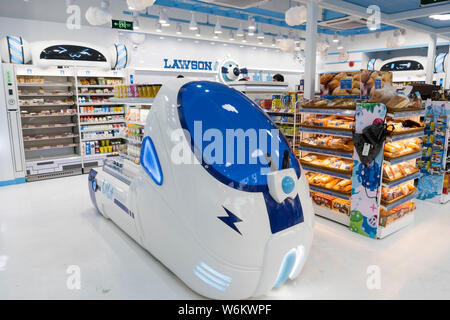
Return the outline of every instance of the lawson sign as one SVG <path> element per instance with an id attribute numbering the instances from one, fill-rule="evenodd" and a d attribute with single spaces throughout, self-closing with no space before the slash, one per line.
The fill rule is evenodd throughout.
<path id="1" fill-rule="evenodd" d="M 164 69 L 172 69 L 189 70 L 193 70 L 212 71 L 212 61 L 187 60 L 185 59 L 175 59 L 171 60 L 167 59 L 163 59 L 164 63 Z"/>

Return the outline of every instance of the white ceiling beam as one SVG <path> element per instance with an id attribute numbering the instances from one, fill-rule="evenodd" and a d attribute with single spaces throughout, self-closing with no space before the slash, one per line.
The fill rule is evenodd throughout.
<path id="1" fill-rule="evenodd" d="M 449 13 L 450 11 L 450 4 L 444 4 L 446 5 L 442 5 L 422 8 L 413 10 L 405 11 L 393 14 L 389 14 L 388 16 L 389 20 L 394 21 L 413 19 L 417 18 L 426 17 L 436 14 L 442 14 Z"/>
<path id="2" fill-rule="evenodd" d="M 362 6 L 357 5 L 341 0 L 323 0 L 319 2 L 320 6 L 327 9 L 362 18 L 368 18 L 367 8 Z M 390 20 L 390 15 L 385 14 L 381 13 L 381 19 L 383 23 L 400 28 L 402 28 L 424 33 L 435 34 L 439 33 L 439 29 L 434 28 L 427 26 L 411 21 L 394 21 Z M 450 40 L 449 36 L 441 36 L 447 40 Z"/>

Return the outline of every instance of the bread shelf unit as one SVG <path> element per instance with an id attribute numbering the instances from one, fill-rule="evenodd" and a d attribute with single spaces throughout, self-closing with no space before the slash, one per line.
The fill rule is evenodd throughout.
<path id="1" fill-rule="evenodd" d="M 376 212 L 372 216 L 376 221 L 365 218 L 361 215 L 355 217 L 350 213 L 351 203 L 346 213 L 340 212 L 335 208 L 342 209 L 342 205 L 333 208 L 336 198 L 338 204 L 345 200 L 352 201 L 355 191 L 352 187 L 352 194 L 346 195 L 341 192 L 310 184 L 310 189 L 313 195 L 319 195 L 315 199 L 319 202 L 314 204 L 315 214 L 348 227 L 353 231 L 355 224 L 354 220 L 368 221 L 375 225 L 374 232 L 370 234 L 371 237 L 381 239 L 405 227 L 414 221 L 414 213 L 410 212 L 384 227 L 380 225 L 381 209 L 388 211 L 416 198 L 418 192 L 413 192 L 404 197 L 385 206 L 380 203 L 376 206 Z M 336 138 L 352 139 L 354 129 L 346 129 L 324 126 L 305 125 L 306 119 L 311 118 L 334 116 L 347 118 L 351 117 L 358 121 L 358 114 L 356 109 L 338 109 L 330 107 L 308 107 L 302 108 L 299 101 L 298 112 L 301 115 L 299 129 L 302 138 L 322 136 Z M 323 147 L 317 147 L 300 142 L 300 158 L 309 155 L 335 157 L 354 161 L 356 151 L 349 152 Z M 303 170 L 316 174 L 325 174 L 336 179 L 350 179 L 355 182 L 357 168 L 353 168 L 353 172 L 345 172 L 306 163 L 302 161 Z M 396 180 L 380 182 L 377 188 L 378 196 L 381 200 L 381 187 L 391 188 L 396 187 L 406 182 L 413 181 L 421 176 L 417 171 Z M 425 132 L 419 129 L 412 132 L 399 133 L 389 138 L 387 142 L 396 142 L 413 138 L 421 138 Z M 421 152 L 416 151 L 393 159 L 383 159 L 381 163 L 393 165 L 416 159 L 421 156 Z M 387 113 L 386 117 L 390 119 L 404 119 L 408 117 L 417 117 L 424 114 L 423 110 L 416 111 Z M 378 174 L 382 175 L 382 171 Z"/>

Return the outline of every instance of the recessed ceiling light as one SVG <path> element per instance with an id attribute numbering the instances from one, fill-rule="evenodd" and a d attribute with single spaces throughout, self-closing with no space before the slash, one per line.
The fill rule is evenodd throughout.
<path id="1" fill-rule="evenodd" d="M 167 15 L 167 11 L 166 13 L 165 9 L 162 9 L 161 11 L 160 9 L 159 22 L 161 25 L 165 25 L 169 24 L 170 26 L 168 17 Z"/>
<path id="2" fill-rule="evenodd" d="M 160 23 L 158 21 L 156 24 L 156 32 L 160 33 L 161 31 L 162 33 L 162 27 Z"/>
<path id="3" fill-rule="evenodd" d="M 254 31 L 256 29 L 256 25 L 255 20 L 253 17 L 250 17 L 249 21 L 249 25 L 248 28 L 250 31 Z"/>
<path id="4" fill-rule="evenodd" d="M 230 33 L 229 38 L 230 41 L 234 41 L 235 39 L 234 33 L 231 29 Z"/>
<path id="5" fill-rule="evenodd" d="M 176 33 L 180 35 L 182 34 L 182 27 L 180 23 L 178 23 L 176 27 Z"/>
<path id="6" fill-rule="evenodd" d="M 276 38 L 277 41 L 280 41 L 284 39 L 284 34 L 283 36 L 281 32 L 279 32 Z"/>
<path id="7" fill-rule="evenodd" d="M 265 35 L 263 30 L 262 29 L 262 25 L 260 25 L 258 29 L 257 39 L 261 40 L 265 38 Z"/>
<path id="8" fill-rule="evenodd" d="M 450 14 L 436 14 L 438 15 L 434 15 L 428 16 L 431 18 L 437 20 L 450 20 Z"/>
<path id="9" fill-rule="evenodd" d="M 222 34 L 222 29 L 220 23 L 220 22 L 221 21 L 217 20 L 214 30 L 214 33 L 217 34 Z"/>
<path id="10" fill-rule="evenodd" d="M 133 21 L 133 29 L 135 30 L 139 30 L 140 26 L 139 24 L 139 20 L 136 18 L 134 18 Z"/>
<path id="11" fill-rule="evenodd" d="M 339 37 L 337 33 L 338 32 L 336 32 L 333 37 L 333 40 L 332 40 L 334 43 L 338 43 L 339 41 Z"/>

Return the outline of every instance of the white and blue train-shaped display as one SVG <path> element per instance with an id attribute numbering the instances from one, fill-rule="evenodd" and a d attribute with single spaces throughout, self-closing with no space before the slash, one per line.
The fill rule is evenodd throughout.
<path id="1" fill-rule="evenodd" d="M 65 66 L 68 65 L 73 66 L 92 67 L 101 68 L 106 70 L 115 69 L 117 70 L 126 68 L 129 63 L 129 54 L 125 44 L 116 44 L 108 49 L 104 47 L 87 43 L 61 40 L 40 41 L 29 43 L 21 37 L 9 35 L 0 39 L 0 54 L 1 62 L 17 64 L 32 64 L 41 67 L 49 67 L 57 65 Z"/>
<path id="2" fill-rule="evenodd" d="M 313 208 L 306 179 L 285 137 L 281 135 L 269 117 L 254 103 L 241 93 L 221 83 L 178 79 L 162 87 L 155 100 L 147 118 L 141 154 L 141 164 L 133 176 L 122 178 L 106 167 L 92 170 L 89 175 L 89 189 L 92 201 L 104 217 L 109 218 L 176 275 L 194 291 L 206 297 L 218 299 L 240 299 L 264 295 L 273 288 L 280 286 L 289 279 L 295 279 L 302 269 L 309 253 L 313 236 Z M 244 148 L 245 158 L 241 153 L 236 132 L 245 134 Z M 236 134 L 230 141 L 231 133 Z"/>

